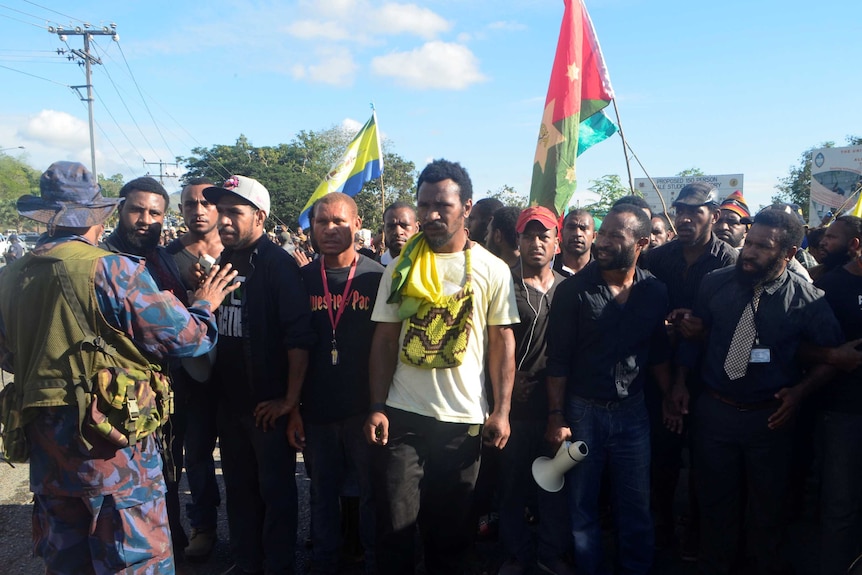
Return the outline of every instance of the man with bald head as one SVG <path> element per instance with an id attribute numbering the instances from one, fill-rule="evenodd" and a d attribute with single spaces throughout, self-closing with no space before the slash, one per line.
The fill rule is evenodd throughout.
<path id="1" fill-rule="evenodd" d="M 317 334 L 317 344 L 311 351 L 308 370 L 302 390 L 302 407 L 294 431 L 303 450 L 311 481 L 312 571 L 316 573 L 337 573 L 339 564 L 339 547 L 342 532 L 340 505 L 340 497 L 348 471 L 355 470 L 360 488 L 360 537 L 365 551 L 366 573 L 375 572 L 374 549 L 374 521 L 369 462 L 370 445 L 365 441 L 362 428 L 370 404 L 368 368 L 374 326 L 371 316 L 384 267 L 353 249 L 353 237 L 362 225 L 354 199 L 342 193 L 329 193 L 312 206 L 310 221 L 320 257 L 301 269 L 310 302 L 313 327 Z"/>

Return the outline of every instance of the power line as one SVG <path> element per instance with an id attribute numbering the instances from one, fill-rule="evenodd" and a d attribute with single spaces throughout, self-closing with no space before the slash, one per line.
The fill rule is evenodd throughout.
<path id="1" fill-rule="evenodd" d="M 70 19 L 75 20 L 83 24 L 87 24 L 87 22 L 71 16 L 65 14 L 44 6 L 38 4 L 29 0 L 23 0 L 27 3 L 37 7 Z"/>
<path id="2" fill-rule="evenodd" d="M 126 161 L 125 157 L 118 149 L 102 127 L 98 121 L 94 121 L 96 126 L 102 135 L 114 150 L 118 156 L 129 169 L 131 173 L 136 177 L 139 173 Z M 98 177 L 97 173 L 96 175 L 97 179 Z M 83 101 L 81 101 L 83 106 Z"/>
<path id="3" fill-rule="evenodd" d="M 15 21 L 36 27 L 45 30 L 47 27 L 23 20 L 4 14 L 0 14 L 0 17 L 6 18 Z"/>
<path id="4" fill-rule="evenodd" d="M 104 100 L 100 96 L 98 92 L 94 89 L 94 93 L 99 100 L 105 110 L 113 121 L 117 128 L 135 152 L 138 156 L 142 158 L 144 157 L 136 147 L 122 128 L 116 119 L 113 114 L 107 106 Z"/>
<path id="5" fill-rule="evenodd" d="M 118 41 L 117 45 L 121 55 L 132 78 L 134 84 L 141 98 L 141 100 L 155 127 L 159 135 L 169 152 L 174 157 L 176 157 L 163 135 L 146 101 L 136 79 L 133 74 L 121 46 Z"/>
<path id="6" fill-rule="evenodd" d="M 71 89 L 71 86 L 46 78 L 33 74 L 19 70 L 6 66 L 0 65 L 0 68 L 2 68 L 15 72 L 28 76 L 49 82 L 63 87 Z"/>
<path id="7" fill-rule="evenodd" d="M 154 147 L 144 133 L 119 90 L 110 73 L 107 68 L 103 67 L 105 73 L 127 113 L 143 139 L 154 155 L 158 155 L 156 152 Z M 142 158 L 144 156 L 140 154 Z"/>
<path id="8" fill-rule="evenodd" d="M 0 3 L 0 7 L 20 14 L 34 18 L 41 21 L 45 21 L 47 20 L 39 16 L 22 11 Z"/>

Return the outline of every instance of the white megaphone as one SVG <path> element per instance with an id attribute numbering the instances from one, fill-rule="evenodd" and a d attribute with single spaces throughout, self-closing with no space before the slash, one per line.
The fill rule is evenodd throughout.
<path id="1" fill-rule="evenodd" d="M 589 454 L 588 446 L 582 441 L 570 442 L 565 440 L 553 459 L 543 456 L 535 459 L 532 465 L 532 474 L 539 487 L 548 492 L 557 492 L 562 489 L 565 481 L 564 474 L 585 458 Z"/>

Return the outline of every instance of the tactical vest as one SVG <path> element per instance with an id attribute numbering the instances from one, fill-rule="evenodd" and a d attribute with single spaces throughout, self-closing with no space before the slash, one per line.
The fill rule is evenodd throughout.
<path id="1" fill-rule="evenodd" d="M 97 260 L 111 253 L 80 241 L 66 241 L 39 255 L 29 253 L 9 266 L 0 277 L 0 310 L 5 323 L 7 346 L 12 353 L 22 429 L 40 407 L 75 406 L 78 410 L 79 426 L 86 425 L 119 446 L 133 444 L 159 427 L 170 413 L 172 396 L 167 378 L 160 373 L 161 368 L 147 359 L 126 334 L 107 323 L 97 303 L 94 282 Z"/>

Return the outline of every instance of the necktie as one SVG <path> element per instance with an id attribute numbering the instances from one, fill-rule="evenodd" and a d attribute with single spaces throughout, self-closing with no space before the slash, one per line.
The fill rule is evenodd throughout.
<path id="1" fill-rule="evenodd" d="M 726 372 L 730 380 L 738 380 L 746 375 L 751 352 L 756 335 L 755 315 L 763 289 L 761 285 L 754 287 L 752 299 L 743 310 L 733 335 L 724 366 Z"/>

